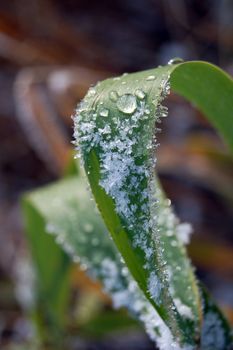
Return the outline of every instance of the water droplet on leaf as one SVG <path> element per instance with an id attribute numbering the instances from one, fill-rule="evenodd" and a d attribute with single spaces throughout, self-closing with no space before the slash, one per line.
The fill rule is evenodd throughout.
<path id="1" fill-rule="evenodd" d="M 131 114 L 136 110 L 137 106 L 136 97 L 130 94 L 125 94 L 120 97 L 117 102 L 117 106 L 120 111 L 126 114 Z"/>
<path id="2" fill-rule="evenodd" d="M 176 57 L 174 58 L 173 58 L 168 61 L 168 65 L 171 65 L 181 63 L 185 61 L 181 58 L 177 57 Z"/>

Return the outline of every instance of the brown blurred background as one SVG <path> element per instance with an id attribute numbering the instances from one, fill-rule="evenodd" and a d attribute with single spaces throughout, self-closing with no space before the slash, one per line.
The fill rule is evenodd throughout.
<path id="1" fill-rule="evenodd" d="M 72 124 L 71 116 L 77 103 L 84 95 L 90 84 L 109 76 L 150 68 L 166 63 L 171 57 L 181 57 L 186 60 L 208 60 L 233 74 L 233 2 L 229 0 L 117 0 L 113 1 L 75 0 L 0 0 L 0 345 L 23 341 L 27 338 L 28 326 L 16 292 L 19 275 L 20 262 L 27 253 L 18 199 L 26 191 L 53 181 L 61 176 L 71 156 Z M 192 223 L 195 231 L 189 250 L 199 276 L 208 286 L 229 317 L 233 322 L 233 161 L 221 140 L 202 115 L 179 97 L 172 94 L 169 99 L 170 115 L 163 123 L 158 168 L 162 183 L 180 218 Z"/>

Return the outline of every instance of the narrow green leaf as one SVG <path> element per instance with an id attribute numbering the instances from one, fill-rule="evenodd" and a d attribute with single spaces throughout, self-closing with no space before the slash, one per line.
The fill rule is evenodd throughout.
<path id="1" fill-rule="evenodd" d="M 201 315 L 198 288 L 179 233 L 181 229 L 176 219 L 161 195 L 161 189 L 154 171 L 155 159 L 157 122 L 168 113 L 161 103 L 169 91 L 169 79 L 173 89 L 196 104 L 218 128 L 231 147 L 233 124 L 231 116 L 233 89 L 232 80 L 218 68 L 204 62 L 190 62 L 171 65 L 107 80 L 97 84 L 96 88 L 91 88 L 78 109 L 75 124 L 75 133 L 91 188 L 99 209 L 110 232 L 130 271 L 147 298 L 180 342 L 192 344 L 197 340 L 200 329 Z"/>
<path id="2" fill-rule="evenodd" d="M 201 341 L 200 350 L 231 350 L 233 345 L 233 335 L 232 330 L 229 325 L 227 321 L 203 285 L 201 288 L 203 304 L 203 321 L 201 335 Z"/>
<path id="3" fill-rule="evenodd" d="M 108 228 L 131 273 L 148 299 L 171 330 L 176 339 L 183 343 L 193 344 L 198 336 L 200 325 L 200 306 L 197 286 L 181 240 L 178 234 L 179 224 L 166 201 L 162 199 L 161 190 L 154 172 L 156 140 L 156 130 L 155 123 L 167 114 L 167 109 L 160 104 L 169 91 L 168 80 L 174 68 L 172 65 L 144 72 L 126 75 L 119 78 L 109 79 L 90 89 L 85 99 L 81 104 L 77 113 L 75 134 L 78 140 L 85 168 L 96 202 Z M 177 268 L 176 261 L 182 264 Z"/>
<path id="4" fill-rule="evenodd" d="M 25 229 L 32 256 L 34 271 L 35 269 L 35 309 L 33 311 L 41 340 L 54 344 L 60 344 L 65 331 L 67 318 L 66 317 L 69 299 L 69 285 L 70 259 L 59 246 L 55 243 L 53 238 L 46 233 L 44 219 L 30 200 L 30 195 L 25 195 L 22 201 L 22 206 L 25 225 Z"/>

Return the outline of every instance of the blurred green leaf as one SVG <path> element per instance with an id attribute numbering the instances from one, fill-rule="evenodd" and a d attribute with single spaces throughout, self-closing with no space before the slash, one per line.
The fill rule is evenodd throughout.
<path id="1" fill-rule="evenodd" d="M 69 299 L 69 290 L 70 260 L 68 256 L 55 242 L 53 237 L 47 234 L 46 229 L 46 223 L 42 215 L 30 200 L 30 195 L 25 195 L 22 204 L 26 233 L 31 252 L 36 279 L 35 284 L 35 306 L 34 315 L 41 339 L 46 342 L 56 344 L 60 344 L 65 331 L 67 319 L 67 311 Z"/>
<path id="2" fill-rule="evenodd" d="M 81 334 L 88 336 L 98 337 L 102 337 L 112 332 L 128 330 L 131 329 L 140 330 L 138 323 L 131 318 L 130 319 L 123 310 L 117 311 L 108 310 L 108 311 L 103 312 L 90 320 L 87 324 L 85 324 L 83 328 L 81 326 L 80 330 Z"/>
<path id="3" fill-rule="evenodd" d="M 203 302 L 203 321 L 201 335 L 201 341 L 200 350 L 231 350 L 233 342 L 233 336 L 232 331 L 227 321 L 220 310 L 215 303 L 207 291 L 204 286 L 201 285 L 202 298 Z"/>

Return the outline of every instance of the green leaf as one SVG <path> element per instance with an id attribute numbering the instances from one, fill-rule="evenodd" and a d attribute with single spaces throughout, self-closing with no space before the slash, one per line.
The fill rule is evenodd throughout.
<path id="1" fill-rule="evenodd" d="M 232 114 L 233 106 L 233 82 L 232 78 L 219 68 L 206 62 L 197 62 L 187 62 L 176 66 L 171 75 L 171 89 L 188 99 L 191 102 L 200 110 L 201 110 L 208 119 L 216 128 L 222 136 L 229 148 L 233 151 L 233 118 Z"/>
<path id="2" fill-rule="evenodd" d="M 109 79 L 97 85 L 96 89 L 91 89 L 80 107 L 76 121 L 76 133 L 79 140 L 85 168 L 94 195 L 98 206 L 108 228 L 131 273 L 148 299 L 171 330 L 174 336 L 182 342 L 193 343 L 193 334 L 197 334 L 199 318 L 198 297 L 197 289 L 192 292 L 190 288 L 195 287 L 195 283 L 190 266 L 176 234 L 177 226 L 176 221 L 167 204 L 159 205 L 158 200 L 161 195 L 161 190 L 153 169 L 153 150 L 156 143 L 155 134 L 155 121 L 161 116 L 166 115 L 166 110 L 161 105 L 161 101 L 166 95 L 168 88 L 167 83 L 172 66 L 146 72 L 131 74 L 118 79 Z M 166 259 L 169 248 L 164 246 L 164 240 L 176 251 L 175 255 L 184 259 L 184 271 L 187 290 L 189 290 L 189 304 L 184 305 L 189 308 L 192 320 L 183 318 L 178 311 L 174 300 L 176 296 L 179 304 L 183 305 L 183 290 L 179 293 L 173 288 L 168 289 L 174 272 L 178 275 Z M 163 212 L 167 212 L 167 218 L 170 225 L 168 235 L 166 230 L 159 231 L 159 218 L 163 216 Z M 162 227 L 166 222 L 162 219 Z"/>
<path id="3" fill-rule="evenodd" d="M 178 349 L 175 341 L 169 329 L 152 306 L 147 300 L 137 285 L 121 258 L 112 240 L 110 240 L 107 230 L 92 201 L 90 201 L 85 182 L 80 178 L 74 177 L 70 177 L 54 184 L 28 194 L 27 199 L 31 206 L 43 217 L 44 225 L 44 229 L 55 237 L 56 241 L 72 258 L 76 262 L 93 278 L 101 281 L 106 292 L 112 297 L 113 305 L 117 308 L 126 307 L 132 315 L 143 323 L 147 332 L 160 348 L 167 350 L 173 342 L 174 344 L 174 349 Z M 34 234 L 38 233 L 34 230 Z"/>
<path id="4" fill-rule="evenodd" d="M 199 287 L 201 288 L 203 304 L 203 321 L 201 335 L 201 341 L 200 350 L 231 350 L 233 343 L 233 336 L 232 331 L 227 321 L 203 285 Z"/>
<path id="5" fill-rule="evenodd" d="M 96 88 L 91 88 L 78 109 L 75 124 L 75 133 L 91 188 L 98 206 L 110 233 L 130 271 L 148 300 L 154 307 L 180 343 L 195 344 L 200 331 L 201 311 L 197 285 L 181 239 L 180 231 L 186 231 L 180 225 L 166 202 L 154 171 L 157 129 L 155 124 L 168 113 L 161 103 L 168 93 L 170 77 L 172 88 L 195 103 L 219 129 L 228 143 L 232 146 L 232 119 L 229 114 L 232 109 L 232 81 L 222 72 L 210 64 L 198 62 L 190 62 L 175 65 L 171 65 L 107 80 L 97 84 Z"/>
<path id="6" fill-rule="evenodd" d="M 138 322 L 127 316 L 125 310 L 121 310 L 117 312 L 116 310 L 106 310 L 89 321 L 89 322 L 79 329 L 83 334 L 90 338 L 92 336 L 96 338 L 100 338 L 110 334 L 114 332 L 124 332 L 125 330 L 129 331 L 129 329 L 133 329 L 137 331 L 141 331 L 139 327 Z"/>
<path id="7" fill-rule="evenodd" d="M 60 344 L 65 331 L 67 318 L 66 317 L 67 310 L 69 299 L 69 286 L 70 264 L 70 259 L 58 245 L 54 242 L 54 238 L 50 236 L 46 233 L 44 219 L 31 200 L 30 195 L 26 194 L 22 201 L 22 206 L 25 225 L 25 229 L 32 256 L 36 279 L 34 288 L 35 298 L 35 309 L 33 311 L 41 340 L 47 342 L 54 344 Z"/>

